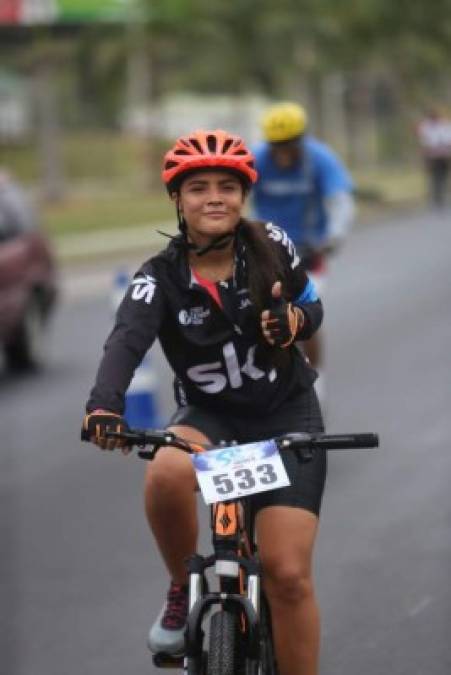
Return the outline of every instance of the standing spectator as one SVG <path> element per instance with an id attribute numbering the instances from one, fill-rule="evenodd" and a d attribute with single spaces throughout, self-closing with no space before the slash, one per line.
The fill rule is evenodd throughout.
<path id="1" fill-rule="evenodd" d="M 270 221 L 284 229 L 296 246 L 310 277 L 323 294 L 327 270 L 327 257 L 338 249 L 348 234 L 354 213 L 353 186 L 351 178 L 342 163 L 328 146 L 307 133 L 307 113 L 301 106 L 290 102 L 277 104 L 269 108 L 263 117 L 262 128 L 264 139 L 254 150 L 259 177 L 253 191 L 253 203 L 256 217 L 264 221 Z M 303 349 L 319 376 L 315 385 L 320 401 L 325 403 L 323 337 L 320 329 L 303 345 Z"/>
<path id="2" fill-rule="evenodd" d="M 447 183 L 451 160 L 451 120 L 444 115 L 438 108 L 431 108 L 419 123 L 417 129 L 417 134 L 427 174 L 429 187 L 429 200 L 432 206 L 440 209 L 445 205 L 446 199 Z"/>

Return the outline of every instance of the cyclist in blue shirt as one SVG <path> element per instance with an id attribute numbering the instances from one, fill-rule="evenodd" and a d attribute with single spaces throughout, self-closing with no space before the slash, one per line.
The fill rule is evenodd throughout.
<path id="1" fill-rule="evenodd" d="M 255 216 L 266 222 L 273 222 L 285 230 L 304 259 L 304 264 L 320 293 L 324 294 L 327 256 L 338 249 L 348 233 L 354 216 L 353 185 L 350 175 L 340 160 L 327 145 L 306 133 L 307 123 L 307 114 L 301 106 L 290 102 L 273 105 L 263 116 L 262 127 L 265 140 L 256 146 L 253 151 L 259 176 L 252 193 Z M 323 348 L 321 330 L 302 346 L 311 363 L 318 372 L 319 376 L 315 384 L 320 400 L 324 401 Z"/>

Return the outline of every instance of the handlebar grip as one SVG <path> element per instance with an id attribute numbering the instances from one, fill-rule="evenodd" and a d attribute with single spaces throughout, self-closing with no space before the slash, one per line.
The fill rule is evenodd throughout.
<path id="1" fill-rule="evenodd" d="M 379 446 L 379 438 L 377 434 L 371 433 L 360 433 L 356 434 L 348 434 L 328 435 L 313 437 L 310 445 L 314 448 L 319 448 L 331 450 L 338 449 L 374 448 Z"/>
<path id="2" fill-rule="evenodd" d="M 139 446 L 145 442 L 144 432 L 138 431 L 123 431 L 117 432 L 110 429 L 106 429 L 105 434 L 105 438 L 113 438 L 118 439 L 124 442 L 126 446 L 132 447 L 135 445 Z"/>
<path id="3" fill-rule="evenodd" d="M 106 438 L 116 438 L 125 441 L 126 445 L 133 446 L 143 447 L 146 445 L 156 445 L 160 446 L 165 444 L 169 444 L 175 437 L 173 433 L 165 431 L 153 430 L 150 431 L 133 429 L 128 431 L 117 432 L 108 429 L 105 433 Z"/>

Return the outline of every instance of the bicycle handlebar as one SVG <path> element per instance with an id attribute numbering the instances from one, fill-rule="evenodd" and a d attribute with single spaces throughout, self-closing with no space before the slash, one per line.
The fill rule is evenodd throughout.
<path id="1" fill-rule="evenodd" d="M 303 433 L 297 433 L 286 435 L 275 439 L 281 447 L 287 447 L 293 449 L 325 449 L 329 450 L 374 448 L 379 446 L 379 439 L 377 434 L 371 433 L 343 434 Z"/>
<path id="2" fill-rule="evenodd" d="M 343 434 L 329 434 L 301 432 L 297 433 L 290 433 L 274 438 L 280 450 L 291 449 L 305 451 L 313 451 L 319 449 L 333 450 L 374 448 L 379 446 L 379 438 L 377 434 L 371 433 Z M 106 437 L 119 439 L 126 442 L 126 445 L 141 448 L 138 452 L 138 456 L 144 459 L 152 459 L 160 447 L 165 446 L 175 447 L 190 453 L 209 449 L 196 443 L 191 443 L 177 436 L 172 432 L 161 430 L 132 430 L 122 432 L 106 430 Z M 154 446 L 149 450 L 142 450 L 147 446 Z M 211 449 L 223 446 L 213 446 Z"/>

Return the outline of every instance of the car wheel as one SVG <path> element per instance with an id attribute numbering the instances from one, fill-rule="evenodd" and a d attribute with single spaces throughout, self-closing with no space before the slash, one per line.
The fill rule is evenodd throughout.
<path id="1" fill-rule="evenodd" d="M 30 300 L 21 322 L 16 331 L 13 339 L 5 347 L 6 366 L 13 371 L 20 371 L 36 369 L 42 366 L 45 360 L 46 326 L 46 317 L 42 305 L 37 296 L 33 296 Z"/>

